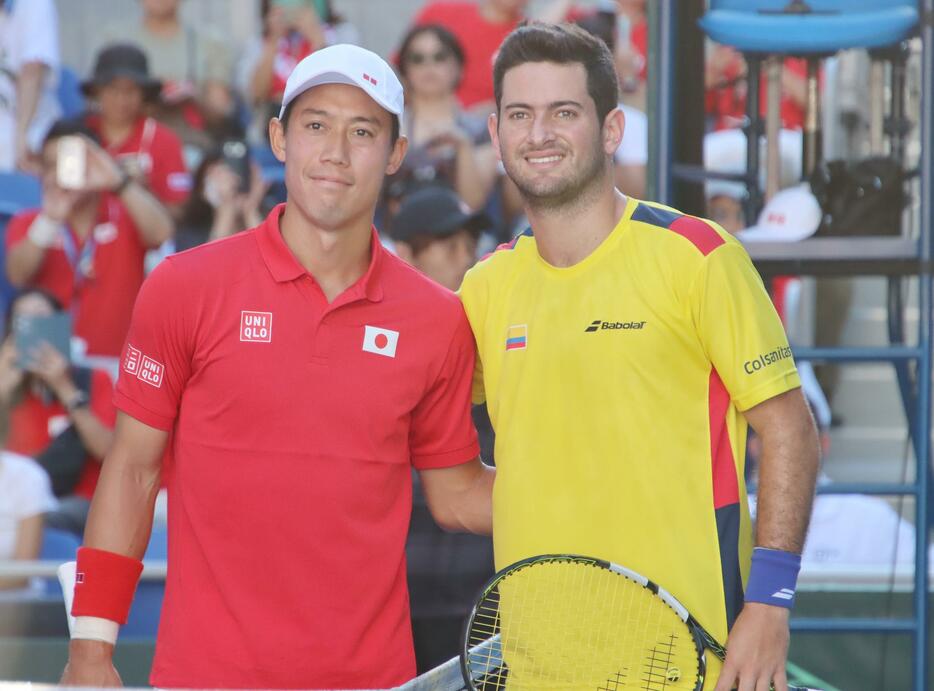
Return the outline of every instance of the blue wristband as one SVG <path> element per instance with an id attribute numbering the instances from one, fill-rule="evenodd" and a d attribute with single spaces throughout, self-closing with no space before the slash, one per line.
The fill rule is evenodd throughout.
<path id="1" fill-rule="evenodd" d="M 762 603 L 791 609 L 793 605 L 798 573 L 800 569 L 801 556 L 787 551 L 757 547 L 753 550 L 752 561 L 745 593 L 745 601 Z"/>

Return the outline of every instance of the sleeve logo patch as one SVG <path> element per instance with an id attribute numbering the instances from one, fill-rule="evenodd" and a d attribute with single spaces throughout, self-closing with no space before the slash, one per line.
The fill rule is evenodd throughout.
<path id="1" fill-rule="evenodd" d="M 165 370 L 164 365 L 148 356 L 144 355 L 141 364 L 137 378 L 146 383 L 156 388 L 160 388 L 162 384 Z"/>
<path id="2" fill-rule="evenodd" d="M 127 344 L 127 350 L 123 367 L 124 371 L 134 376 L 138 374 L 142 358 L 142 352 L 129 344 Z"/>
<path id="3" fill-rule="evenodd" d="M 744 362 L 743 367 L 746 374 L 753 374 L 760 371 L 765 368 L 787 359 L 792 358 L 793 354 L 791 348 L 786 346 L 780 346 L 773 350 L 765 353 L 760 354 L 755 358 Z"/>
<path id="4" fill-rule="evenodd" d="M 273 314 L 269 312 L 241 311 L 240 334 L 240 342 L 253 342 L 270 343 L 272 338 L 272 322 Z"/>
<path id="5" fill-rule="evenodd" d="M 123 365 L 123 371 L 132 376 L 156 388 L 160 388 L 162 384 L 164 376 L 165 368 L 163 364 L 144 354 L 138 349 L 128 343 Z"/>

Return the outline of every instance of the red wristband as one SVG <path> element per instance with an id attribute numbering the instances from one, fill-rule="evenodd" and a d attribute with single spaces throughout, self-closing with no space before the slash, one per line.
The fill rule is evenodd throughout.
<path id="1" fill-rule="evenodd" d="M 111 620 L 122 624 L 126 623 L 134 594 L 143 566 L 142 561 L 108 551 L 86 547 L 80 547 L 77 553 L 76 583 L 73 603 L 71 612 L 73 616 L 92 616 Z"/>

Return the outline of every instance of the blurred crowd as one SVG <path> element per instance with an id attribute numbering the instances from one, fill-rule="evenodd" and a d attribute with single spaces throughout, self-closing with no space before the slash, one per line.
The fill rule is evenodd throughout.
<path id="1" fill-rule="evenodd" d="M 283 165 L 269 150 L 266 125 L 279 108 L 288 74 L 303 57 L 328 44 L 360 42 L 360 32 L 342 16 L 340 0 L 257 0 L 255 35 L 242 47 L 180 18 L 181 0 L 138 0 L 138 18 L 113 24 L 101 18 L 92 68 L 85 73 L 60 59 L 60 38 L 69 28 L 59 24 L 54 0 L 4 0 L 0 5 L 0 183 L 3 272 L 0 288 L 6 327 L 0 350 L 0 431 L 5 441 L 0 463 L 0 559 L 35 559 L 42 545 L 42 524 L 80 535 L 116 418 L 110 394 L 137 290 L 159 258 L 254 227 L 284 198 Z M 402 168 L 386 180 L 376 221 L 383 241 L 409 263 L 454 291 L 475 260 L 524 227 L 519 197 L 498 161 L 486 124 L 494 102 L 491 63 L 501 41 L 530 12 L 528 0 L 427 1 L 395 43 L 392 61 L 406 88 L 405 134 L 411 142 Z M 626 122 L 625 137 L 616 155 L 617 185 L 627 196 L 644 197 L 648 156 L 646 0 L 552 0 L 536 13 L 537 20 L 576 22 L 607 42 L 616 57 Z M 416 499 L 410 555 L 414 615 L 443 620 L 458 635 L 461 610 L 444 606 L 467 601 L 493 564 L 487 539 L 435 534 L 424 503 Z M 722 173 L 742 173 L 745 168 L 746 65 L 741 55 L 727 46 L 708 46 L 705 75 L 706 166 Z M 801 178 L 800 152 L 806 90 L 803 62 L 788 59 L 782 72 L 782 187 Z M 744 228 L 742 183 L 714 180 L 706 186 L 707 214 L 732 233 Z M 21 179 L 31 175 L 40 191 L 35 207 L 14 209 Z M 480 410 L 476 416 L 487 460 L 493 460 L 490 424 Z M 451 593 L 452 581 L 435 578 L 439 572 L 471 576 L 461 593 Z M 420 648 L 422 669 L 437 661 L 430 642 Z M 58 348 L 50 341 L 61 327 L 72 344 Z M 0 581 L 0 588 L 26 587 L 24 580 Z M 442 539 L 454 547 L 438 551 Z"/>

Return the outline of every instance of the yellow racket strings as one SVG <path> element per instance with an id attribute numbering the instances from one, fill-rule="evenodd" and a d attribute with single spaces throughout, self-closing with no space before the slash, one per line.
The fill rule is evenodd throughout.
<path id="1" fill-rule="evenodd" d="M 499 633 L 496 643 L 467 656 L 468 669 L 485 680 L 476 687 L 489 690 L 536 691 L 596 689 L 609 691 L 640 690 L 644 691 L 694 689 L 699 675 L 698 655 L 689 629 L 665 602 L 640 584 L 589 561 L 557 561 L 534 562 L 510 573 L 493 588 L 479 605 L 468 635 L 468 647 L 480 645 Z"/>

